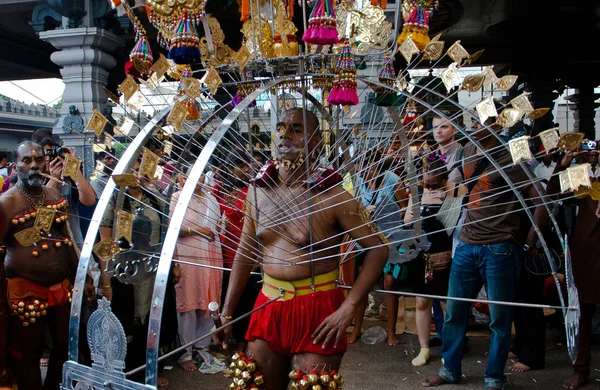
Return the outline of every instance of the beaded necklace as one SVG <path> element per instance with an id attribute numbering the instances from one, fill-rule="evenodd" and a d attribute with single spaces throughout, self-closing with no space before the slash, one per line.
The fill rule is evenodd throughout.
<path id="1" fill-rule="evenodd" d="M 42 186 L 41 191 L 42 189 L 41 195 L 36 196 L 34 197 L 30 196 L 20 183 L 17 183 L 16 187 L 19 192 L 21 193 L 28 203 L 33 210 L 35 210 L 40 206 L 45 206 L 46 204 L 46 194 Z M 39 201 L 36 206 L 36 202 L 34 202 L 34 199 L 39 199 Z"/>

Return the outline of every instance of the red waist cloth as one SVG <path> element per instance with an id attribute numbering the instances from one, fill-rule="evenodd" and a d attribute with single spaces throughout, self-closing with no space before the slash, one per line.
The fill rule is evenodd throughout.
<path id="1" fill-rule="evenodd" d="M 331 343 L 326 349 L 322 349 L 322 343 L 314 346 L 311 335 L 320 324 L 331 314 L 340 307 L 345 298 L 343 289 L 334 289 L 297 297 L 284 301 L 277 301 L 252 314 L 246 337 L 249 342 L 258 339 L 264 340 L 273 351 L 285 356 L 289 356 L 305 352 L 323 355 L 330 355 L 347 352 L 347 338 L 345 333 L 337 348 Z M 271 300 L 260 291 L 255 304 L 255 308 Z"/>
<path id="2" fill-rule="evenodd" d="M 48 303 L 49 307 L 60 306 L 66 303 L 68 299 L 69 287 L 69 282 L 67 278 L 63 282 L 47 287 L 38 285 L 24 278 L 15 277 L 7 279 L 7 292 L 9 303 L 16 301 L 22 301 L 28 298 L 35 298 Z"/>

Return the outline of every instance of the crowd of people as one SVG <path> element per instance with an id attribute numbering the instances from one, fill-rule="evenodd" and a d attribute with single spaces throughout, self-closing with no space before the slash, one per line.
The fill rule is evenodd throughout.
<path id="1" fill-rule="evenodd" d="M 537 162 L 514 165 L 494 117 L 470 131 L 478 145 L 458 138 L 458 130 L 442 115 L 431 118 L 431 139 L 410 150 L 417 170 L 416 192 L 407 182 L 407 172 L 400 159 L 374 148 L 337 166 L 322 165 L 320 123 L 316 115 L 294 108 L 281 114 L 272 142 L 272 157 L 255 166 L 255 157 L 240 149 L 218 158 L 197 183 L 181 227 L 165 296 L 160 339 L 161 353 L 209 334 L 215 325 L 208 306 L 211 301 L 221 304 L 220 319 L 223 325 L 257 310 L 211 338 L 201 340 L 183 350 L 177 360 L 183 371 L 217 372 L 225 369 L 210 346 L 247 353 L 261 370 L 266 389 L 280 389 L 319 366 L 328 367 L 327 374 L 338 371 L 348 344 L 359 340 L 370 291 L 378 280 L 383 279 L 389 346 L 400 344 L 396 329 L 399 295 L 392 292 L 409 287 L 416 295 L 416 331 L 421 349 L 411 364 L 422 367 L 432 359 L 431 348 L 441 344 L 442 369 L 423 383 L 426 388 L 460 381 L 472 306 L 470 302 L 431 298 L 440 297 L 478 298 L 483 288 L 489 300 L 511 302 L 554 303 L 558 291 L 549 287 L 548 274 L 530 271 L 542 255 L 538 231 L 549 241 L 558 241 L 548 219 L 551 211 L 569 235 L 575 281 L 579 291 L 581 312 L 578 354 L 573 376 L 564 381 L 565 389 L 578 389 L 590 376 L 591 322 L 600 297 L 592 279 L 600 264 L 593 256 L 600 237 L 599 204 L 590 198 L 561 194 L 558 173 L 575 163 L 590 163 L 590 179 L 597 180 L 598 149 L 581 148 L 565 153 L 540 151 Z M 119 156 L 109 147 L 95 154 L 99 169 L 89 181 L 81 171 L 75 179 L 62 177 L 64 153 L 76 154 L 48 131 L 37 131 L 32 140 L 19 144 L 10 157 L 0 151 L 0 279 L 0 332 L 0 386 L 15 383 L 22 389 L 58 389 L 67 353 L 71 289 L 85 232 L 84 207 L 93 207 L 109 179 Z M 485 380 L 486 389 L 503 389 L 508 356 L 519 360 L 508 368 L 517 373 L 544 367 L 546 319 L 542 309 L 491 304 L 488 308 L 490 341 Z M 126 372 L 144 364 L 153 282 L 151 278 L 131 284 L 108 272 L 106 262 L 98 261 L 88 272 L 82 321 L 94 310 L 96 297 L 110 299 L 112 310 L 122 324 L 128 340 Z M 160 254 L 162 230 L 176 206 L 187 176 L 186 168 L 169 170 L 170 183 L 161 186 L 141 174 L 138 159 L 130 171 L 138 177 L 138 185 L 127 187 L 121 209 L 135 215 L 133 243 L 137 251 Z M 392 261 L 398 250 L 391 231 L 418 226 L 427 242 L 413 260 Z M 105 211 L 97 240 L 113 238 L 118 200 L 114 197 Z M 354 266 L 350 277 L 340 278 L 340 255 Z M 42 384 L 39 360 L 49 355 L 48 373 Z M 79 359 L 88 365 L 91 359 L 84 341 Z M 136 252 L 119 254 L 119 261 L 135 260 Z M 353 285 L 347 293 L 337 286 L 341 279 Z M 40 229 L 39 213 L 51 215 Z M 168 386 L 168 380 L 159 376 L 158 387 Z M 438 336 L 430 338 L 432 320 Z M 511 348 L 513 322 L 516 334 Z M 532 224 L 524 212 L 530 210 Z"/>

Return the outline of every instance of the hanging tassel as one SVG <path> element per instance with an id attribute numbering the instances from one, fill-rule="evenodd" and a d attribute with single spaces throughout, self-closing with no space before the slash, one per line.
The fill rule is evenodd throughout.
<path id="1" fill-rule="evenodd" d="M 356 66 L 353 56 L 351 53 L 349 43 L 346 41 L 336 65 L 336 79 L 332 90 L 327 100 L 330 105 L 342 105 L 349 106 L 358 104 Z"/>
<path id="2" fill-rule="evenodd" d="M 384 58 L 383 66 L 379 72 L 378 77 L 379 82 L 391 88 L 393 88 L 396 76 L 393 64 L 393 58 L 388 51 L 386 52 Z M 380 87 L 375 89 L 376 95 L 375 104 L 378 106 L 382 106 L 386 107 L 395 105 L 395 102 L 399 101 L 398 97 L 393 91 L 393 89 Z"/>
<path id="3" fill-rule="evenodd" d="M 197 18 L 189 16 L 187 12 L 184 12 L 181 17 L 178 23 L 173 36 L 168 54 L 168 58 L 173 60 L 177 64 L 189 64 L 201 62 L 200 61 L 199 38 L 196 26 Z"/>
<path id="4" fill-rule="evenodd" d="M 308 27 L 303 35 L 303 41 L 310 44 L 319 45 L 332 45 L 338 43 L 338 37 L 336 19 L 336 15 L 334 9 L 332 0 L 317 0 L 308 20 Z"/>
<path id="5" fill-rule="evenodd" d="M 247 21 L 250 15 L 250 3 L 249 5 L 250 0 L 241 0 L 240 13 L 241 15 L 240 20 L 243 22 Z"/>
<path id="6" fill-rule="evenodd" d="M 141 79 L 146 80 L 149 76 L 151 65 L 152 67 L 153 58 L 146 32 L 143 26 L 128 4 L 124 2 L 125 3 L 120 3 L 131 22 L 132 22 L 135 34 L 136 43 L 129 56 L 129 60 L 125 64 L 125 73 L 136 79 Z"/>
<path id="7" fill-rule="evenodd" d="M 408 3 L 410 10 L 408 17 L 405 18 L 402 32 L 397 40 L 398 45 L 400 45 L 410 36 L 420 50 L 423 50 L 430 41 L 428 34 L 429 30 L 430 19 L 434 11 L 439 7 L 439 0 L 404 0 L 405 4 Z"/>

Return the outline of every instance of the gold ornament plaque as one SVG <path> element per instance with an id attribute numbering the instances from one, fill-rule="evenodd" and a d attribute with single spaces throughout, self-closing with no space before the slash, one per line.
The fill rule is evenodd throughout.
<path id="1" fill-rule="evenodd" d="M 557 127 L 540 132 L 539 135 L 545 150 L 547 153 L 558 146 L 559 141 L 559 137 L 558 132 L 559 128 Z"/>
<path id="2" fill-rule="evenodd" d="M 580 147 L 582 141 L 584 137 L 584 133 L 578 132 L 569 132 L 562 134 L 559 138 L 557 146 L 560 150 L 565 151 L 573 151 Z"/>
<path id="3" fill-rule="evenodd" d="M 114 102 L 114 103 L 119 104 L 120 102 L 120 101 L 119 97 L 105 87 L 103 87 L 104 91 L 108 98 Z"/>
<path id="4" fill-rule="evenodd" d="M 467 50 L 460 44 L 461 40 L 458 40 L 452 45 L 448 49 L 446 53 L 458 66 L 461 66 L 463 60 L 469 57 L 469 54 Z"/>
<path id="5" fill-rule="evenodd" d="M 70 177 L 75 182 L 80 171 L 81 160 L 75 157 L 69 153 L 64 155 L 62 177 Z"/>
<path id="6" fill-rule="evenodd" d="M 171 153 L 173 148 L 173 144 L 172 142 L 167 140 L 163 142 L 163 154 L 167 156 L 170 156 Z"/>
<path id="7" fill-rule="evenodd" d="M 130 244 L 132 240 L 132 232 L 133 226 L 134 214 L 127 212 L 123 210 L 116 210 L 115 240 L 120 240 L 118 239 L 125 238 Z"/>
<path id="8" fill-rule="evenodd" d="M 140 165 L 140 175 L 152 181 L 156 174 L 156 171 L 160 157 L 145 147 L 142 155 L 142 159 Z"/>
<path id="9" fill-rule="evenodd" d="M 105 134 L 104 144 L 108 149 L 112 149 L 115 142 L 114 138 L 110 135 L 109 134 Z"/>
<path id="10" fill-rule="evenodd" d="M 142 95 L 141 91 L 137 91 L 128 101 L 127 99 L 127 106 L 133 110 L 137 111 L 141 111 L 140 110 L 143 105 L 145 100 L 143 95 Z"/>
<path id="11" fill-rule="evenodd" d="M 235 54 L 233 58 L 238 64 L 240 68 L 240 71 L 243 70 L 251 58 L 251 55 L 246 46 L 247 45 L 242 45 L 240 49 Z"/>
<path id="12" fill-rule="evenodd" d="M 117 128 L 117 131 L 122 134 L 126 136 L 128 135 L 132 128 L 134 124 L 133 120 L 129 118 L 125 117 L 123 120 L 123 122 L 120 127 Z"/>
<path id="13" fill-rule="evenodd" d="M 122 93 L 124 96 L 125 101 L 127 101 L 139 90 L 139 86 L 131 76 L 127 75 L 125 79 L 119 87 L 118 86 L 118 91 Z"/>
<path id="14" fill-rule="evenodd" d="M 520 120 L 522 116 L 522 112 L 517 109 L 513 108 L 505 108 L 498 116 L 496 124 L 504 128 L 509 128 L 513 126 Z"/>
<path id="15" fill-rule="evenodd" d="M 407 82 L 404 74 L 402 70 L 398 73 L 398 75 L 395 81 L 395 85 L 398 90 L 401 91 L 405 90 L 408 86 L 408 82 Z"/>
<path id="16" fill-rule="evenodd" d="M 107 118 L 101 113 L 97 109 L 93 109 L 93 113 L 86 127 L 86 131 L 87 130 L 93 131 L 97 139 L 101 135 L 103 131 L 105 126 L 108 122 Z"/>
<path id="17" fill-rule="evenodd" d="M 485 77 L 483 74 L 473 74 L 465 77 L 462 84 L 462 89 L 467 91 L 471 93 L 476 92 L 482 88 Z"/>
<path id="18" fill-rule="evenodd" d="M 518 76 L 512 75 L 505 75 L 498 80 L 496 84 L 495 89 L 501 91 L 507 91 L 513 87 L 516 82 L 518 78 Z"/>
<path id="19" fill-rule="evenodd" d="M 181 102 L 177 101 L 174 105 L 169 114 L 167 118 L 167 122 L 171 124 L 179 133 L 187 116 L 187 108 Z"/>
<path id="20" fill-rule="evenodd" d="M 204 84 L 209 88 L 211 96 L 212 95 L 214 95 L 218 88 L 222 83 L 222 79 L 220 77 L 218 73 L 214 68 L 210 68 L 208 72 L 207 71 L 201 80 L 201 82 Z"/>
<path id="21" fill-rule="evenodd" d="M 509 148 L 514 165 L 521 161 L 529 161 L 533 159 L 531 151 L 529 147 L 530 136 L 524 136 L 509 140 Z"/>
<path id="22" fill-rule="evenodd" d="M 470 64 L 472 64 L 478 60 L 481 56 L 484 53 L 485 49 L 482 49 L 470 55 L 469 56 L 465 62 L 465 65 Z"/>
<path id="23" fill-rule="evenodd" d="M 165 57 L 161 54 L 158 60 L 154 63 L 150 69 L 156 76 L 157 80 L 160 80 L 166 73 L 169 69 L 169 63 Z"/>
<path id="24" fill-rule="evenodd" d="M 37 210 L 37 215 L 34 222 L 34 227 L 40 230 L 45 232 L 49 232 L 54 221 L 55 214 L 57 210 L 49 207 L 39 207 Z"/>
<path id="25" fill-rule="evenodd" d="M 133 58 L 132 62 L 133 62 L 134 67 L 140 74 L 145 75 L 149 75 L 150 71 L 149 67 L 147 62 L 142 60 L 138 58 Z"/>
<path id="26" fill-rule="evenodd" d="M 153 180 L 154 181 L 159 181 L 162 179 L 164 172 L 164 168 L 161 166 L 157 166 Z"/>
<path id="27" fill-rule="evenodd" d="M 128 187 L 135 187 L 139 186 L 139 183 L 137 177 L 133 174 L 120 174 L 118 175 L 113 175 L 111 176 L 116 185 L 123 188 Z"/>
<path id="28" fill-rule="evenodd" d="M 457 69 L 457 63 L 452 63 L 444 70 L 440 73 L 440 77 L 442 80 L 448 92 L 449 92 L 455 87 L 459 86 L 462 81 L 461 77 Z"/>
<path id="29" fill-rule="evenodd" d="M 24 247 L 28 247 L 33 245 L 42 239 L 39 228 L 31 227 L 18 232 L 13 235 L 17 242 Z"/>
<path id="30" fill-rule="evenodd" d="M 491 84 L 496 83 L 498 80 L 497 76 L 493 70 L 493 66 L 486 66 L 482 72 L 484 76 L 484 81 L 483 86 L 484 88 L 488 88 Z"/>
<path id="31" fill-rule="evenodd" d="M 444 47 L 445 43 L 444 41 L 432 41 L 427 44 L 423 50 L 423 59 L 430 61 L 437 61 L 443 54 Z"/>
<path id="32" fill-rule="evenodd" d="M 560 172 L 559 177 L 561 188 L 561 192 L 574 191 L 580 190 L 580 187 L 589 188 L 591 187 L 591 183 L 589 175 L 589 170 L 591 169 L 591 165 L 589 163 L 585 163 L 572 167 L 568 168 L 564 171 Z"/>
<path id="33" fill-rule="evenodd" d="M 529 93 L 525 92 L 522 93 L 522 94 L 516 97 L 510 101 L 510 103 L 514 108 L 518 109 L 523 112 L 523 113 L 528 114 L 533 111 L 534 111 L 534 109 L 530 102 L 528 97 Z"/>
<path id="34" fill-rule="evenodd" d="M 114 258 L 121 250 L 117 243 L 115 243 L 111 238 L 107 238 L 95 244 L 93 248 L 93 252 L 103 261 L 108 261 Z"/>
<path id="35" fill-rule="evenodd" d="M 196 99 L 201 96 L 200 95 L 201 86 L 200 81 L 193 77 L 188 77 L 183 80 L 183 86 L 185 95 L 191 99 Z"/>
<path id="36" fill-rule="evenodd" d="M 484 124 L 489 117 L 498 117 L 497 111 L 494 104 L 493 98 L 491 96 L 484 99 L 476 105 L 476 109 L 478 113 L 481 123 Z"/>
<path id="37" fill-rule="evenodd" d="M 534 110 L 530 113 L 528 114 L 526 118 L 531 120 L 535 120 L 540 118 L 550 111 L 550 108 L 546 108 L 539 108 Z"/>
<path id="38" fill-rule="evenodd" d="M 410 36 L 400 45 L 398 49 L 405 59 L 407 63 L 411 64 L 410 63 L 412 59 L 413 55 L 419 54 L 420 52 L 419 48 L 418 47 L 415 43 Z"/>

